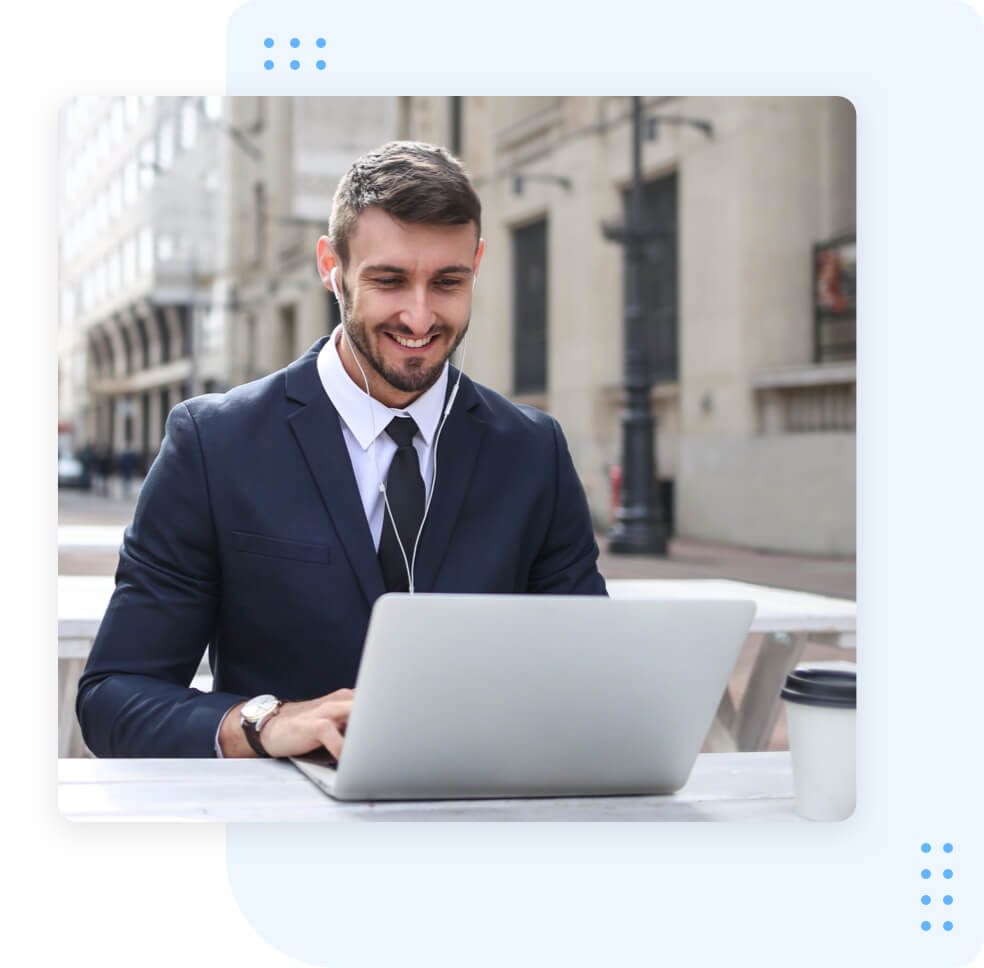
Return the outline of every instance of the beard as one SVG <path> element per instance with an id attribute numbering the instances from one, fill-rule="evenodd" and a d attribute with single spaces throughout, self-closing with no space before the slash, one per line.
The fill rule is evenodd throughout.
<path id="1" fill-rule="evenodd" d="M 378 348 L 378 342 L 375 350 L 370 344 L 369 335 L 364 321 L 342 313 L 342 321 L 346 336 L 368 365 L 393 388 L 404 393 L 420 393 L 430 388 L 439 378 L 446 363 L 465 337 L 470 323 L 470 317 L 453 341 L 449 350 L 439 361 L 429 365 L 423 358 L 408 358 L 400 368 L 387 364 Z M 440 327 L 435 335 L 450 334 L 450 327 Z M 380 339 L 389 338 L 383 335 Z"/>

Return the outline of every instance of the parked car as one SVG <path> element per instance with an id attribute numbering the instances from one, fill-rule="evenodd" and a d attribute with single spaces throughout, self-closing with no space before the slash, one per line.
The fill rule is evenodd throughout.
<path id="1" fill-rule="evenodd" d="M 83 462 L 72 456 L 63 456 L 58 459 L 58 487 L 73 487 L 87 491 L 91 486 L 91 477 L 88 470 Z"/>

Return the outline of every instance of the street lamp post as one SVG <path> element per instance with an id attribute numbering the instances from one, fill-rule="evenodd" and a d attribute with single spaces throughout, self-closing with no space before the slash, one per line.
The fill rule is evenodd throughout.
<path id="1" fill-rule="evenodd" d="M 623 326 L 625 406 L 621 416 L 622 432 L 622 479 L 621 500 L 609 538 L 609 550 L 616 553 L 652 554 L 665 556 L 667 552 L 667 530 L 655 486 L 657 468 L 654 440 L 655 423 L 651 403 L 651 372 L 645 328 L 645 308 L 643 304 L 643 279 L 644 245 L 651 231 L 643 219 L 641 167 L 642 115 L 641 97 L 633 100 L 632 125 L 632 182 L 628 215 L 624 227 L 605 227 L 607 237 L 624 245 L 626 252 L 625 305 Z"/>

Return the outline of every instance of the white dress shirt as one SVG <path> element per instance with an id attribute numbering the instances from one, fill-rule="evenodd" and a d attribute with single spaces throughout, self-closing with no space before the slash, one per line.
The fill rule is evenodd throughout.
<path id="1" fill-rule="evenodd" d="M 343 435 L 374 544 L 378 550 L 383 525 L 385 506 L 379 486 L 385 479 L 398 446 L 384 430 L 394 417 L 411 416 L 419 429 L 412 441 L 417 453 L 425 489 L 425 502 L 430 497 L 434 463 L 434 442 L 439 426 L 445 401 L 448 379 L 447 363 L 434 385 L 403 409 L 392 409 L 367 395 L 363 384 L 357 383 L 348 375 L 338 355 L 337 343 L 343 336 L 340 324 L 320 351 L 317 361 L 318 372 L 327 395 L 338 412 Z M 412 555 L 413 548 L 406 548 L 408 560 Z"/>

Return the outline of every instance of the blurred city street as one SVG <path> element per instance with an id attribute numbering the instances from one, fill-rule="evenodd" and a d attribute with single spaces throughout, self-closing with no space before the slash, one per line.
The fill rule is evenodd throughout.
<path id="1" fill-rule="evenodd" d="M 671 538 L 667 558 L 608 553 L 606 535 L 598 534 L 600 571 L 607 578 L 730 579 L 854 600 L 856 584 L 856 559 L 758 552 L 742 548 Z M 140 482 L 135 480 L 129 496 L 123 494 L 119 479 L 113 479 L 106 494 L 60 489 L 58 527 L 60 575 L 113 575 L 117 562 L 117 551 L 124 527 L 132 517 Z M 747 686 L 757 644 L 751 637 L 743 650 L 728 686 L 737 702 Z M 811 641 L 804 652 L 803 661 L 855 661 L 856 650 Z M 781 711 L 768 748 L 774 750 L 788 749 L 785 713 Z"/>

